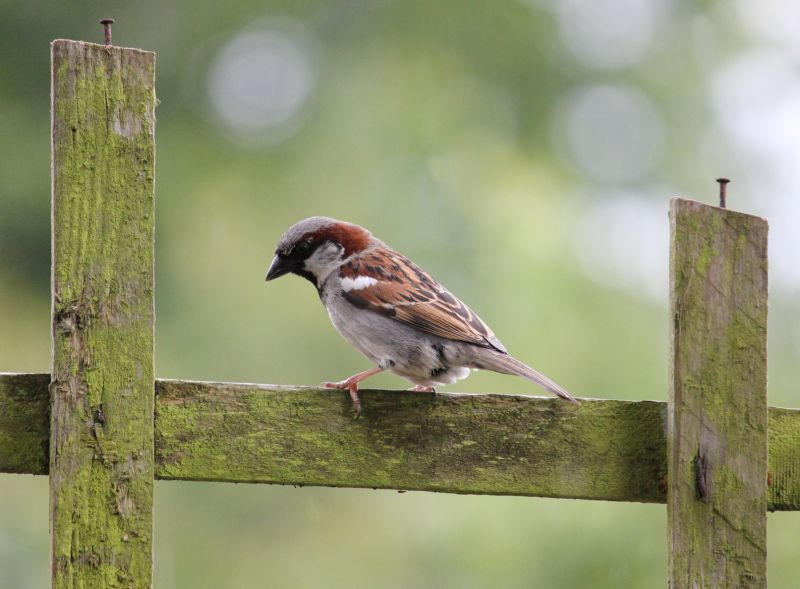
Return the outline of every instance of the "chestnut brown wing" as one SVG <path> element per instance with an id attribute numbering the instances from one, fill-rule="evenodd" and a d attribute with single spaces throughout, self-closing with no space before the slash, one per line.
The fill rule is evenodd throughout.
<path id="1" fill-rule="evenodd" d="M 343 280 L 344 296 L 350 303 L 360 308 L 368 309 L 431 334 L 451 340 L 462 341 L 497 350 L 505 353 L 506 349 L 484 322 L 467 306 L 418 266 L 400 254 L 387 248 L 367 253 L 344 265 L 340 270 L 340 276 Z"/>

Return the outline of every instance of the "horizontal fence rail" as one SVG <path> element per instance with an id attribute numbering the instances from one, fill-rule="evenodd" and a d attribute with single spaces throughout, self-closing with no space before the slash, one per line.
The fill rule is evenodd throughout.
<path id="1" fill-rule="evenodd" d="M 155 475 L 157 479 L 222 481 L 434 491 L 457 493 L 534 496 L 662 503 L 666 502 L 666 403 L 651 401 L 585 400 L 579 407 L 555 399 L 508 395 L 434 394 L 364 390 L 364 414 L 354 420 L 346 393 L 269 385 L 157 380 L 155 418 Z M 0 473 L 47 474 L 49 374 L 1 374 L 0 379 Z M 769 408 L 769 510 L 800 510 L 800 409 Z"/>

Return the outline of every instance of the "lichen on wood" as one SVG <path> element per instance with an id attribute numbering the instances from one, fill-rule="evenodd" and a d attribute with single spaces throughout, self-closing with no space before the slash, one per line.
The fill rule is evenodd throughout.
<path id="1" fill-rule="evenodd" d="M 47 388 L 50 381 L 50 374 L 0 374 L 0 472 L 11 473 L 48 474 L 49 418 L 49 399 Z"/>
<path id="2" fill-rule="evenodd" d="M 800 409 L 769 408 L 769 415 L 768 470 L 767 479 L 769 490 L 769 502 L 768 509 L 772 511 L 781 511 L 800 510 Z"/>
<path id="3" fill-rule="evenodd" d="M 445 420 L 453 447 L 502 447 L 505 429 L 514 427 L 514 420 L 501 428 L 493 424 L 507 420 L 508 407 L 517 407 L 516 420 L 527 413 L 542 414 L 552 399 L 487 395 L 455 395 L 440 394 L 435 398 L 402 391 L 364 391 L 365 415 L 354 421 L 344 397 L 328 390 L 268 385 L 157 380 L 155 434 L 157 443 L 155 471 L 156 479 L 222 481 L 309 485 L 371 487 L 370 470 L 387 474 L 382 482 L 392 489 L 442 490 L 443 484 L 436 470 L 414 480 L 402 468 L 416 453 L 428 450 L 408 435 L 400 453 L 359 447 L 369 443 L 369 438 L 358 439 L 348 430 L 390 428 L 381 413 L 392 410 L 392 422 L 405 431 L 405 423 L 419 423 L 418 432 L 434 423 L 423 414 L 435 409 L 439 420 Z M 540 470 L 530 470 L 516 484 L 515 494 L 534 496 L 546 489 L 553 496 L 665 503 L 666 497 L 666 441 L 664 427 L 667 403 L 593 400 L 581 404 L 591 407 L 579 426 L 575 415 L 570 416 L 572 435 L 596 442 L 577 446 L 585 475 L 574 482 L 568 475 L 543 485 Z M 47 474 L 47 374 L 0 374 L 0 472 Z M 800 409 L 769 409 L 769 510 L 800 511 Z M 486 463 L 449 479 L 450 491 L 458 493 L 498 492 L 488 471 L 506 461 L 486 459 Z M 450 405 L 456 408 L 453 416 L 465 420 L 464 407 L 482 408 L 473 414 L 473 436 L 467 444 L 457 441 L 456 421 L 447 417 Z M 626 466 L 617 469 L 626 481 L 601 485 L 586 491 L 585 481 L 596 477 L 609 479 L 614 475 L 604 472 L 608 463 Z M 339 469 L 330 457 L 339 452 L 347 437 L 353 457 Z M 558 443 L 559 427 L 548 429 L 536 428 L 545 448 Z M 619 439 L 641 446 L 633 449 L 623 444 L 596 445 L 610 432 L 618 432 Z M 364 476 L 352 472 L 353 461 L 372 451 Z M 538 452 L 537 444 L 516 445 L 517 462 L 530 461 L 525 452 Z M 260 451 L 283 444 L 286 451 L 273 458 L 274 450 Z M 446 466 L 450 458 L 440 454 L 438 462 Z M 287 422 L 287 426 L 275 428 L 269 424 Z M 292 468 L 283 468 L 280 461 L 289 461 Z M 561 468 L 569 472 L 569 460 Z M 201 457 L 212 455 L 207 464 Z M 304 420 L 316 412 L 316 419 Z M 484 482 L 474 479 L 477 472 Z"/>
<path id="4" fill-rule="evenodd" d="M 556 399 L 500 395 L 428 394 L 368 390 L 363 392 L 363 415 L 355 420 L 344 395 L 329 391 L 218 383 L 157 381 L 156 452 L 159 478 L 425 490 L 429 491 L 639 501 L 649 502 L 664 501 L 664 403 L 586 400 L 578 407 Z"/>
<path id="5" fill-rule="evenodd" d="M 154 57 L 154 53 L 59 39 L 52 44 L 52 79 L 53 253 L 52 286 L 53 371 L 51 389 L 50 462 L 52 569 L 53 587 L 104 587 L 149 588 L 152 582 L 153 405 L 154 401 L 153 338 Z"/>
<path id="6" fill-rule="evenodd" d="M 767 295 L 767 222 L 763 219 L 682 199 L 673 199 L 671 207 L 670 305 L 672 322 L 667 461 L 669 474 L 668 500 L 669 574 L 671 589 L 733 588 L 744 589 L 766 588 L 767 442 L 768 438 L 766 365 Z"/>

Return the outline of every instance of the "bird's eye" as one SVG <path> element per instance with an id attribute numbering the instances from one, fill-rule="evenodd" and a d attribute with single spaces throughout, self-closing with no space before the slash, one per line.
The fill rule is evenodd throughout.
<path id="1" fill-rule="evenodd" d="M 308 253 L 310 251 L 312 244 L 312 240 L 307 239 L 297 244 L 297 251 L 302 254 Z"/>

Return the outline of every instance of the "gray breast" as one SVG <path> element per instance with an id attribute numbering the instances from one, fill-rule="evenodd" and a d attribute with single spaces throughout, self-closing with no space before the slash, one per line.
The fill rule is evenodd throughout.
<path id="1" fill-rule="evenodd" d="M 330 288 L 327 283 L 322 298 L 332 322 L 344 338 L 375 363 L 418 384 L 429 386 L 452 383 L 468 375 L 470 370 L 464 366 L 463 343 L 454 342 L 422 332 L 407 325 L 369 310 L 357 308 L 342 297 L 340 289 Z"/>

